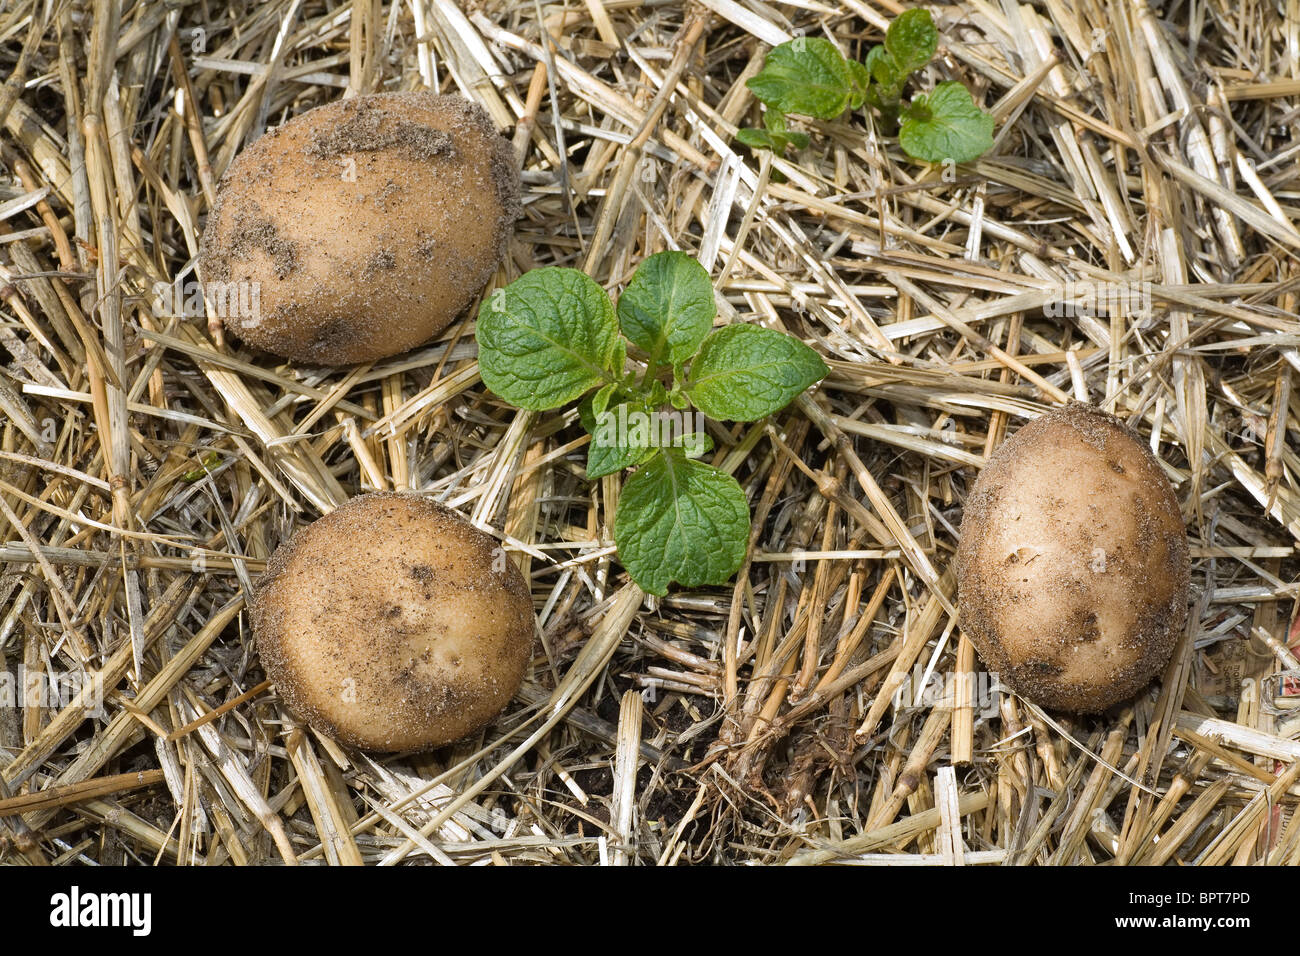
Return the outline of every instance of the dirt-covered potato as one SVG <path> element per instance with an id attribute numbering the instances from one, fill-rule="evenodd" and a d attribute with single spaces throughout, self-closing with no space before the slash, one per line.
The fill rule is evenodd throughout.
<path id="1" fill-rule="evenodd" d="M 453 511 L 416 494 L 381 493 L 359 496 L 303 529 L 273 555 L 255 593 L 251 613 L 255 643 L 265 671 L 292 712 L 318 730 L 346 744 L 374 751 L 413 751 L 433 748 L 457 740 L 494 718 L 517 691 L 530 658 L 534 631 L 534 612 L 530 593 L 519 571 L 490 537 Z"/>
<path id="2" fill-rule="evenodd" d="M 985 466 L 966 501 L 957 560 L 961 625 L 990 669 L 1025 698 L 1052 709 L 1082 713 L 1096 713 L 1135 694 L 1164 667 L 1185 624 L 1189 581 L 1189 550 L 1183 522 L 1173 490 L 1148 446 L 1121 421 L 1089 405 L 1073 404 L 1028 423 L 1000 447 Z"/>
<path id="3" fill-rule="evenodd" d="M 314 364 L 337 365 L 379 359 L 411 349 L 444 329 L 484 287 L 499 264 L 519 206 L 519 182 L 512 150 L 481 107 L 459 96 L 415 91 L 367 95 L 326 104 L 297 116 L 240 151 L 223 177 L 201 241 L 200 274 L 209 301 L 232 333 L 250 345 L 290 359 Z M 222 308 L 235 300 L 244 308 Z"/>

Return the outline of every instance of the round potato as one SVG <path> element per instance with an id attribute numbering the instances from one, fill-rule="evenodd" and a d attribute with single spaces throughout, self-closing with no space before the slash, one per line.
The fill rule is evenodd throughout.
<path id="1" fill-rule="evenodd" d="M 1189 582 L 1189 551 L 1182 518 L 1172 489 L 1147 445 L 1121 421 L 1091 406 L 1071 403 L 1024 426 L 992 455 L 966 500 L 957 559 L 960 623 L 989 667 L 1011 688 L 1041 706 L 1069 712 L 1096 713 L 1134 695 L 1164 667 L 1185 624 Z"/>
<path id="2" fill-rule="evenodd" d="M 481 107 L 459 96 L 415 91 L 366 95 L 333 102 L 305 112 L 263 136 L 239 153 L 221 180 L 202 238 L 199 267 L 207 298 L 229 331 L 250 345 L 296 361 L 329 366 L 370 361 L 408 351 L 443 330 L 483 288 L 499 264 L 519 205 L 519 183 L 513 152 Z"/>
<path id="3" fill-rule="evenodd" d="M 255 643 L 264 668 L 291 711 L 316 729 L 346 744 L 373 751 L 417 751 L 437 747 L 467 735 L 496 716 L 517 691 L 531 656 L 535 620 L 530 592 L 517 568 L 491 538 L 453 511 L 415 494 L 380 493 L 359 496 L 303 529 L 273 555 L 255 593 L 251 613 Z"/>

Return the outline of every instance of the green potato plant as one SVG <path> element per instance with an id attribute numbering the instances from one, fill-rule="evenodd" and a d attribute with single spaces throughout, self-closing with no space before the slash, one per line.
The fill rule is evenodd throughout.
<path id="1" fill-rule="evenodd" d="M 749 501 L 736 478 L 698 459 L 714 448 L 710 436 L 702 430 L 659 429 L 656 422 L 686 422 L 690 408 L 716 420 L 755 421 L 777 412 L 829 372 L 819 354 L 790 335 L 743 322 L 712 329 L 717 310 L 709 273 L 687 253 L 671 251 L 650 256 L 638 267 L 615 306 L 606 292 L 582 271 L 555 267 L 536 269 L 489 296 L 477 320 L 481 378 L 491 391 L 519 408 L 542 411 L 578 402 L 579 420 L 591 435 L 586 472 L 593 479 L 634 467 L 619 496 L 613 531 L 619 558 L 633 580 L 648 593 L 664 595 L 672 581 L 688 587 L 723 584 L 742 564 L 750 533 Z M 635 349 L 640 361 L 628 361 L 629 348 Z"/>
<path id="2" fill-rule="evenodd" d="M 740 129 L 736 139 L 754 149 L 768 148 L 780 154 L 790 145 L 804 149 L 809 138 L 788 129 L 785 118 L 788 113 L 830 120 L 866 105 L 876 111 L 887 126 L 897 125 L 900 146 L 911 157 L 933 163 L 968 162 L 992 148 L 993 117 L 979 108 L 961 82 L 944 82 L 904 104 L 901 97 L 909 77 L 929 63 L 937 50 L 938 34 L 929 11 L 917 8 L 902 13 L 889 26 L 883 43 L 872 48 L 862 63 L 846 59 L 828 39 L 805 36 L 776 46 L 768 54 L 763 69 L 746 83 L 766 108 L 763 129 Z"/>

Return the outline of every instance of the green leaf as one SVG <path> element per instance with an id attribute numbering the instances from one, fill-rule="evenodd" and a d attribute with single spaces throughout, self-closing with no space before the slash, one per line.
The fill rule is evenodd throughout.
<path id="1" fill-rule="evenodd" d="M 644 400 L 650 407 L 655 408 L 665 403 L 668 399 L 669 392 L 663 383 L 657 379 L 650 383 L 649 389 L 643 390 Z"/>
<path id="2" fill-rule="evenodd" d="M 654 364 L 683 361 L 694 354 L 709 331 L 717 311 L 711 279 L 706 269 L 690 255 L 680 251 L 666 251 L 650 256 L 639 265 L 618 302 L 618 319 L 624 335 L 647 353 Z"/>
<path id="3" fill-rule="evenodd" d="M 617 334 L 612 356 L 608 367 L 614 378 L 620 381 L 627 381 L 624 373 L 627 360 L 627 340 L 622 336 Z"/>
<path id="4" fill-rule="evenodd" d="M 715 445 L 711 436 L 705 432 L 697 431 L 674 438 L 673 446 L 682 449 L 687 458 L 699 458 L 713 450 Z"/>
<path id="5" fill-rule="evenodd" d="M 903 13 L 892 22 L 886 34 L 885 43 L 870 48 L 863 67 L 875 83 L 867 90 L 865 98 L 868 104 L 882 113 L 888 121 L 894 118 L 904 85 L 913 71 L 922 67 L 931 60 L 937 47 L 938 35 L 929 12 L 923 9 L 913 9 Z"/>
<path id="6" fill-rule="evenodd" d="M 611 381 L 611 371 L 621 372 L 621 340 L 612 302 L 602 288 L 582 272 L 572 269 L 549 267 L 532 270 L 488 298 L 479 315 L 477 329 L 480 371 L 485 385 L 493 392 L 520 408 L 542 410 L 563 406 L 598 385 Z"/>
<path id="7" fill-rule="evenodd" d="M 894 19 L 887 30 L 884 45 L 898 72 L 903 78 L 929 63 L 936 51 L 938 43 L 938 34 L 929 11 L 921 8 L 915 8 L 904 12 Z"/>
<path id="8" fill-rule="evenodd" d="M 911 157 L 934 163 L 951 162 L 956 163 L 969 162 L 992 148 L 993 117 L 977 106 L 965 86 L 958 82 L 950 81 L 938 84 L 930 94 L 917 97 L 903 112 L 899 136 L 900 145 Z"/>
<path id="9" fill-rule="evenodd" d="M 849 108 L 855 110 L 862 106 L 871 82 L 871 76 L 867 67 L 863 64 L 853 60 L 848 60 L 847 64 L 850 74 L 853 88 L 849 98 Z"/>
<path id="10" fill-rule="evenodd" d="M 867 89 L 865 100 L 866 104 L 879 112 L 883 115 L 890 112 L 891 108 L 896 109 L 892 104 L 886 104 L 881 92 L 881 88 L 878 84 L 874 84 Z"/>
<path id="11" fill-rule="evenodd" d="M 736 479 L 704 463 L 687 458 L 682 450 L 668 448 L 640 467 L 626 482 L 619 499 L 613 534 L 621 561 L 634 581 L 647 592 L 663 596 L 673 581 L 688 587 L 724 584 L 744 560 L 750 531 L 749 503 Z"/>
<path id="12" fill-rule="evenodd" d="M 881 44 L 871 48 L 866 58 L 864 65 L 874 82 L 867 90 L 865 99 L 868 104 L 885 115 L 890 120 L 896 112 L 902 89 L 908 74 L 899 71 L 892 58 Z"/>
<path id="13" fill-rule="evenodd" d="M 864 63 L 864 68 L 875 82 L 882 86 L 892 86 L 898 82 L 898 72 L 896 66 L 883 45 L 876 45 L 870 49 Z"/>
<path id="14" fill-rule="evenodd" d="M 736 135 L 736 140 L 753 149 L 768 149 L 779 152 L 777 139 L 768 130 L 751 128 L 738 128 Z"/>
<path id="15" fill-rule="evenodd" d="M 636 400 L 640 397 L 639 392 L 619 383 L 610 383 L 584 397 L 577 406 L 580 424 L 587 433 L 594 435 L 598 424 L 598 417 L 610 407 L 622 403 Z"/>
<path id="16" fill-rule="evenodd" d="M 593 434 L 596 427 L 596 418 L 593 408 L 595 396 L 601 393 L 597 392 L 588 394 L 578 403 L 577 407 L 580 424 L 588 434 Z"/>
<path id="17" fill-rule="evenodd" d="M 190 483 L 198 481 L 206 474 L 217 467 L 220 463 L 220 457 L 216 451 L 210 451 L 200 461 L 201 467 L 186 472 L 181 476 L 181 480 Z"/>
<path id="18" fill-rule="evenodd" d="M 762 70 L 746 83 L 759 100 L 783 113 L 792 113 L 833 120 L 847 108 L 854 90 L 854 78 L 844 57 L 830 41 L 817 37 L 801 37 L 774 47 L 769 53 Z"/>
<path id="19" fill-rule="evenodd" d="M 765 129 L 742 128 L 737 131 L 737 140 L 755 149 L 770 149 L 779 154 L 784 152 L 787 147 L 792 144 L 798 149 L 805 149 L 809 144 L 809 137 L 805 134 L 789 130 L 783 114 L 775 109 L 766 109 L 763 116 Z"/>
<path id="20" fill-rule="evenodd" d="M 642 462 L 651 450 L 656 436 L 653 431 L 653 411 L 643 402 L 623 402 L 611 408 L 602 409 L 595 414 L 595 425 L 588 451 L 587 478 L 593 479 L 617 472 Z"/>
<path id="21" fill-rule="evenodd" d="M 773 138 L 781 142 L 783 151 L 786 144 L 792 144 L 798 149 L 805 149 L 809 144 L 809 137 L 805 134 L 793 131 L 788 128 L 785 115 L 777 110 L 770 109 L 765 111 L 763 119 L 765 126 Z"/>
<path id="22" fill-rule="evenodd" d="M 721 420 L 754 421 L 780 410 L 805 389 L 825 376 L 829 370 L 817 352 L 791 336 L 758 326 L 738 323 L 716 330 L 707 338 L 691 367 L 686 392 L 693 404 L 710 417 Z"/>
<path id="23" fill-rule="evenodd" d="M 617 384 L 612 383 L 602 387 L 595 392 L 592 398 L 591 409 L 593 415 L 598 417 L 606 411 L 616 392 L 621 391 Z"/>

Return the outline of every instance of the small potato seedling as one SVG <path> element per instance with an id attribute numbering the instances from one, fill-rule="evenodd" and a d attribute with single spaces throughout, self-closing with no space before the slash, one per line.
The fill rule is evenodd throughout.
<path id="1" fill-rule="evenodd" d="M 227 330 L 250 345 L 296 361 L 333 366 L 369 361 L 408 351 L 446 328 L 484 286 L 498 265 L 519 207 L 519 184 L 513 151 L 481 107 L 459 96 L 417 91 L 368 95 L 329 103 L 299 115 L 242 150 L 224 176 L 202 239 L 200 270 L 211 308 L 221 314 L 222 291 L 245 283 L 255 291 L 256 310 L 223 315 Z"/>
<path id="2" fill-rule="evenodd" d="M 933 163 L 961 163 L 976 159 L 993 147 L 993 117 L 976 106 L 969 90 L 957 81 L 940 82 L 930 93 L 917 95 L 909 104 L 902 101 L 902 93 L 910 77 L 931 62 L 938 47 L 938 34 L 929 11 L 918 8 L 904 11 L 889 26 L 883 43 L 871 48 L 863 63 L 846 58 L 830 40 L 820 37 L 800 37 L 772 48 L 761 71 L 746 84 L 766 108 L 763 129 L 739 129 L 736 139 L 754 149 L 770 149 L 779 154 L 792 144 L 800 149 L 808 147 L 808 136 L 789 130 L 785 114 L 796 114 L 824 120 L 836 120 L 845 110 L 871 106 L 887 129 L 897 129 L 899 144 L 910 157 Z"/>
<path id="3" fill-rule="evenodd" d="M 1041 706 L 1075 713 L 1096 713 L 1134 695 L 1166 665 L 1186 621 L 1189 580 L 1189 549 L 1179 505 L 1151 449 L 1119 420 L 1091 406 L 1073 403 L 1025 425 L 989 459 L 966 501 L 957 560 L 961 624 L 984 660 L 1010 687 Z"/>
<path id="4" fill-rule="evenodd" d="M 637 269 L 615 307 L 602 287 L 577 269 L 547 268 L 534 270 L 489 297 L 477 322 L 480 370 L 487 388 L 519 407 L 545 411 L 579 400 L 579 420 L 591 435 L 586 474 L 593 479 L 635 467 L 619 497 L 613 531 L 620 559 L 634 581 L 649 594 L 664 595 L 672 581 L 689 587 L 724 583 L 742 563 L 750 534 L 749 505 L 744 491 L 733 476 L 698 459 L 713 449 L 712 439 L 689 408 L 718 420 L 755 421 L 777 412 L 830 371 L 815 350 L 789 335 L 742 321 L 712 330 L 717 311 L 711 279 L 706 269 L 684 252 L 668 251 L 649 256 Z"/>
<path id="5" fill-rule="evenodd" d="M 291 711 L 318 730 L 346 744 L 373 751 L 420 751 L 455 741 L 492 719 L 517 691 L 530 658 L 534 629 L 532 598 L 521 574 L 492 538 L 453 511 L 415 494 L 378 493 L 358 497 L 308 526 L 274 554 L 253 599 L 252 620 L 255 642 L 264 668 Z"/>

